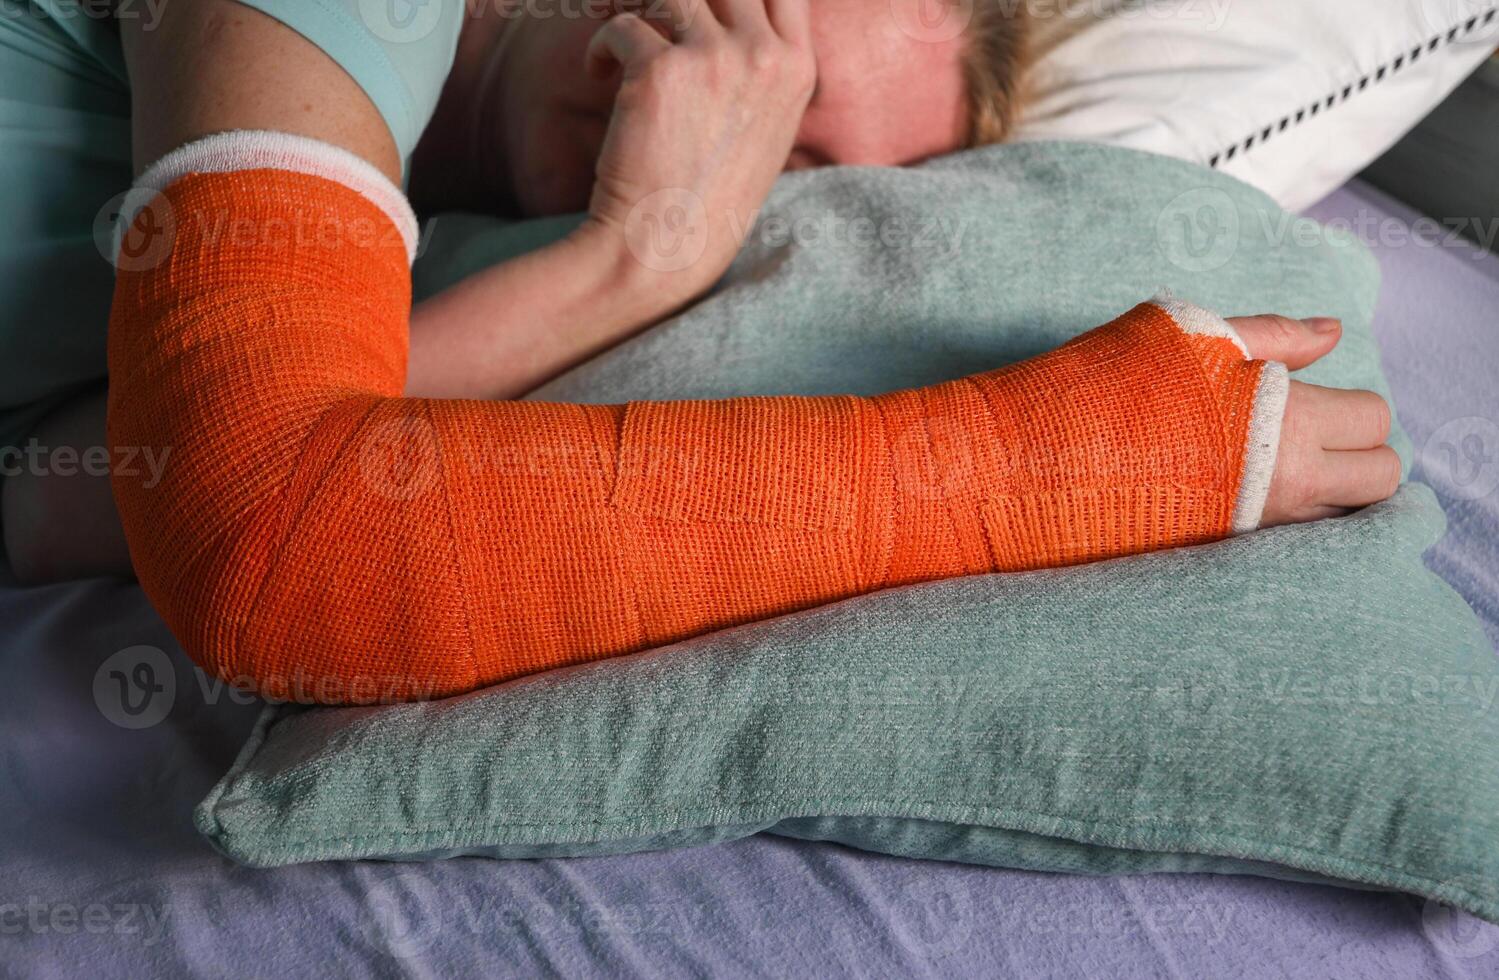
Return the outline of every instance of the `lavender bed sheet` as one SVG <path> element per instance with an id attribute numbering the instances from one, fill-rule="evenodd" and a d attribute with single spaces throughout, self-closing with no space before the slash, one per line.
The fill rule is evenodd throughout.
<path id="1" fill-rule="evenodd" d="M 1089 879 L 894 859 L 827 845 L 764 837 L 684 851 L 596 859 L 511 862 L 465 859 L 430 864 L 338 863 L 264 871 L 239 868 L 211 851 L 192 830 L 189 811 L 230 763 L 257 709 L 193 672 L 133 586 L 89 582 L 44 589 L 0 588 L 0 663 L 11 686 L 0 720 L 0 976 L 593 976 L 1336 977 L 1475 978 L 1499 976 L 1499 929 L 1417 899 L 1258 879 L 1195 875 Z M 1427 560 L 1479 610 L 1491 638 L 1499 638 L 1499 258 L 1450 241 L 1432 245 L 1409 236 L 1411 213 L 1356 182 L 1311 210 L 1320 221 L 1339 221 L 1370 238 L 1386 273 L 1377 327 L 1403 422 L 1419 450 L 1416 475 L 1437 487 L 1452 529 Z M 105 662 L 140 644 L 159 646 L 172 662 L 143 715 L 127 716 Z M 138 729 L 124 728 L 159 711 L 162 697 L 171 708 L 163 721 Z"/>

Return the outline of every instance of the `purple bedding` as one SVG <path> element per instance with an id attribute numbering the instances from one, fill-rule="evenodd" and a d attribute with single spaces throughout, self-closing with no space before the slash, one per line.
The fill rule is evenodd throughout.
<path id="1" fill-rule="evenodd" d="M 511 862 L 465 859 L 421 865 L 342 863 L 263 871 L 240 868 L 213 853 L 192 830 L 189 811 L 231 762 L 257 708 L 200 681 L 132 586 L 94 582 L 37 590 L 0 588 L 0 661 L 12 683 L 0 721 L 0 976 L 362 976 L 371 975 L 932 976 L 1474 978 L 1499 976 L 1499 929 L 1409 897 L 1255 879 L 1196 875 L 1088 879 L 917 862 L 768 837 L 676 852 L 593 859 Z M 1417 475 L 1437 487 L 1453 527 L 1427 560 L 1478 609 L 1492 638 L 1499 642 L 1499 314 L 1499 259 L 1468 246 L 1425 246 L 1394 231 L 1412 217 L 1399 206 L 1354 183 L 1311 211 L 1373 235 L 1387 283 L 1376 326 L 1405 427 L 1421 452 Z M 136 678 L 166 689 L 124 705 L 106 662 L 131 643 L 167 650 L 173 670 Z M 143 722 L 169 703 L 166 720 L 134 731 L 117 725 Z"/>

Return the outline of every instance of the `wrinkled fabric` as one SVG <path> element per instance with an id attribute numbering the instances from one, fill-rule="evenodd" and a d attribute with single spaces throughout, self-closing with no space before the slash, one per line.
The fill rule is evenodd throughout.
<path id="1" fill-rule="evenodd" d="M 13 975 L 134 977 L 190 969 L 209 974 L 326 975 L 651 975 L 995 976 L 1480 978 L 1499 972 L 1499 929 L 1406 896 L 1246 877 L 1194 874 L 1088 878 L 889 858 L 834 845 L 763 836 L 707 847 L 605 858 L 496 862 L 476 858 L 419 864 L 335 862 L 263 871 L 240 867 L 214 853 L 193 830 L 191 809 L 231 764 L 260 710 L 211 685 L 182 656 L 135 587 L 91 582 L 35 590 L 0 589 L 0 655 L 14 696 L 0 713 L 0 902 L 0 928 L 0 960 Z M 1403 425 L 1419 442 L 1455 414 L 1499 417 L 1490 380 L 1499 372 L 1491 333 L 1499 260 L 1374 244 L 1387 281 L 1374 324 Z M 1499 601 L 1499 536 L 1481 532 L 1499 503 L 1491 492 L 1466 503 L 1471 521 L 1451 513 L 1451 494 L 1438 488 L 1449 511 L 1450 531 L 1426 556 L 1482 613 Z M 162 649 L 175 685 L 166 719 L 133 731 L 108 721 L 121 702 L 111 671 L 165 685 L 166 672 L 133 675 L 146 656 L 110 659 L 138 644 Z M 35 930 L 16 917 L 33 898 L 42 911 L 109 905 L 105 932 Z M 1355 185 L 1316 209 L 1320 220 L 1391 217 L 1390 205 Z M 152 716 L 169 703 L 144 699 L 132 683 L 132 706 Z M 1499 637 L 1499 619 L 1484 612 L 1486 630 Z"/>

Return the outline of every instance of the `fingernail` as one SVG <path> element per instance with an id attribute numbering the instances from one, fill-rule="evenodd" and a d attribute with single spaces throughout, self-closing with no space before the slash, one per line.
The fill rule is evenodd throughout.
<path id="1" fill-rule="evenodd" d="M 1330 317 L 1312 317 L 1301 321 L 1312 329 L 1315 333 L 1322 334 L 1332 333 L 1340 329 L 1341 323 L 1339 319 Z"/>

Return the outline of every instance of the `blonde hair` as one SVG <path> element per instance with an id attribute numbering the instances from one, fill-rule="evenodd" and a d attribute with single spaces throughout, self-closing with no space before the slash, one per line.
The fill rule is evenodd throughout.
<path id="1" fill-rule="evenodd" d="M 971 147 L 1001 142 L 1009 136 L 1018 116 L 1024 74 L 1029 65 L 1031 24 L 1027 0 L 964 0 L 973 5 L 972 17 L 968 25 L 963 67 L 967 92 L 969 124 L 966 144 Z"/>

